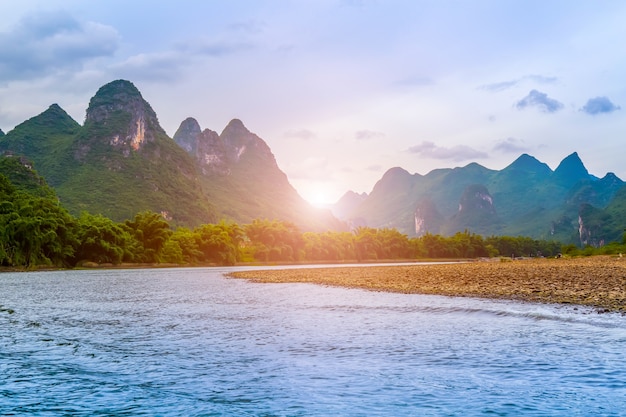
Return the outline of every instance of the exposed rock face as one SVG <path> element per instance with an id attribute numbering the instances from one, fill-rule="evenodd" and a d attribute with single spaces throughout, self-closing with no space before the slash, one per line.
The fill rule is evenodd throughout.
<path id="1" fill-rule="evenodd" d="M 183 121 L 173 137 L 176 143 L 189 153 L 194 155 L 197 149 L 199 136 L 202 132 L 201 128 L 199 124 L 196 119 L 189 117 Z"/>
<path id="2" fill-rule="evenodd" d="M 474 184 L 466 187 L 461 197 L 459 204 L 458 211 L 444 226 L 444 232 L 449 235 L 466 230 L 471 230 L 479 234 L 485 234 L 485 230 L 493 230 L 500 222 L 493 203 L 493 199 L 486 187 L 479 184 Z"/>
<path id="3" fill-rule="evenodd" d="M 154 141 L 156 134 L 166 134 L 159 124 L 156 114 L 151 107 L 142 97 L 139 91 L 131 82 L 124 80 L 118 80 L 107 84 L 100 88 L 96 94 L 91 100 L 86 115 L 85 126 L 96 132 L 100 131 L 112 146 L 123 150 L 124 155 L 128 156 L 132 151 L 139 151 L 146 143 Z"/>
<path id="4" fill-rule="evenodd" d="M 245 157 L 253 156 L 273 168 L 278 168 L 274 156 L 266 142 L 248 130 L 239 119 L 233 119 L 225 128 L 220 135 L 220 139 L 223 141 L 228 159 L 233 163 L 237 164 Z"/>
<path id="5" fill-rule="evenodd" d="M 476 184 L 477 185 L 471 185 L 466 188 L 461 198 L 459 205 L 459 213 L 460 215 L 478 212 L 484 213 L 490 215 L 495 215 L 496 211 L 493 204 L 493 199 L 485 186 Z"/>
<path id="6" fill-rule="evenodd" d="M 196 159 L 200 166 L 204 175 L 230 175 L 234 167 L 244 160 L 254 163 L 257 168 L 265 167 L 265 169 L 278 169 L 274 156 L 265 141 L 249 131 L 240 120 L 234 119 L 227 125 L 220 135 L 209 129 L 202 131 L 197 121 L 191 117 L 182 122 L 174 137 L 175 141 Z"/>
<path id="7" fill-rule="evenodd" d="M 415 210 L 414 216 L 415 222 L 415 232 L 417 236 L 422 236 L 427 233 L 437 234 L 439 231 L 445 219 L 437 209 L 433 201 L 429 198 L 426 198 L 419 202 Z"/>

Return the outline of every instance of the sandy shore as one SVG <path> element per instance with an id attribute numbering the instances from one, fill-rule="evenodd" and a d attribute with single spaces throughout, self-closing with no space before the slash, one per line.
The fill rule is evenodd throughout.
<path id="1" fill-rule="evenodd" d="M 565 259 L 532 259 L 428 265 L 348 267 L 250 271 L 231 273 L 231 277 L 248 279 L 258 282 L 294 283 L 301 282 L 357 288 L 379 291 L 511 299 L 536 302 L 576 304 L 590 306 L 605 310 L 626 312 L 626 258 L 601 256 L 587 258 Z"/>

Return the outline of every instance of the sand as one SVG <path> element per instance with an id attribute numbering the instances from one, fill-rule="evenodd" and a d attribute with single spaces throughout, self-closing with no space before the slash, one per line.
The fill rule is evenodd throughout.
<path id="1" fill-rule="evenodd" d="M 601 311 L 618 311 L 626 313 L 626 257 L 595 256 L 586 258 L 558 259 L 539 259 L 474 261 L 465 263 L 432 264 L 418 264 L 403 266 L 377 266 L 355 267 L 313 268 L 235 272 L 229 276 L 247 279 L 257 282 L 291 283 L 300 282 L 365 289 L 378 291 L 505 299 L 547 303 L 558 303 L 591 306 Z"/>

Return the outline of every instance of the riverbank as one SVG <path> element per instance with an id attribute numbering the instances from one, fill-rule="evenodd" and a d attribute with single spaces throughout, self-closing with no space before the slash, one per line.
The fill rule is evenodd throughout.
<path id="1" fill-rule="evenodd" d="M 392 292 L 507 299 L 547 303 L 575 304 L 594 307 L 602 311 L 618 311 L 626 313 L 626 258 L 603 256 L 585 258 L 561 259 L 531 259 L 439 264 L 419 264 L 404 266 L 383 266 L 316 268 L 235 272 L 228 276 L 266 283 L 292 283 L 299 282 Z"/>

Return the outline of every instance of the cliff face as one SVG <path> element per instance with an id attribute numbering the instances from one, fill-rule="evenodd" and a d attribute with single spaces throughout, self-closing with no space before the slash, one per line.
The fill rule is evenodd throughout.
<path id="1" fill-rule="evenodd" d="M 131 82 L 124 80 L 116 80 L 100 88 L 91 100 L 87 110 L 84 128 L 87 132 L 83 137 L 107 142 L 111 146 L 121 151 L 124 156 L 128 157 L 132 151 L 139 151 L 147 143 L 154 142 L 158 136 L 167 136 L 159 124 L 156 114 L 149 104 L 144 100 L 139 91 Z M 85 140 L 84 146 L 77 156 L 80 160 L 89 150 L 89 141 Z"/>
<path id="2" fill-rule="evenodd" d="M 202 130 L 196 119 L 190 117 L 183 121 L 173 137 L 174 141 L 191 155 L 198 164 L 203 175 L 228 175 L 230 172 L 230 163 L 224 142 L 217 133 L 209 129 Z"/>
<path id="3" fill-rule="evenodd" d="M 430 197 L 419 202 L 414 212 L 415 226 L 415 232 L 416 236 L 421 236 L 427 233 L 435 234 L 439 233 L 441 227 L 445 220 Z"/>
<path id="4" fill-rule="evenodd" d="M 223 217 L 245 223 L 257 218 L 279 219 L 291 221 L 305 230 L 342 230 L 346 227 L 333 216 L 329 210 L 315 209 L 302 199 L 289 182 L 287 177 L 280 169 L 270 148 L 264 140 L 248 130 L 240 120 L 232 119 L 219 135 L 210 129 L 202 130 L 196 119 L 188 118 L 181 124 L 174 136 L 174 141 L 192 157 L 202 174 L 200 181 L 211 201 Z"/>

